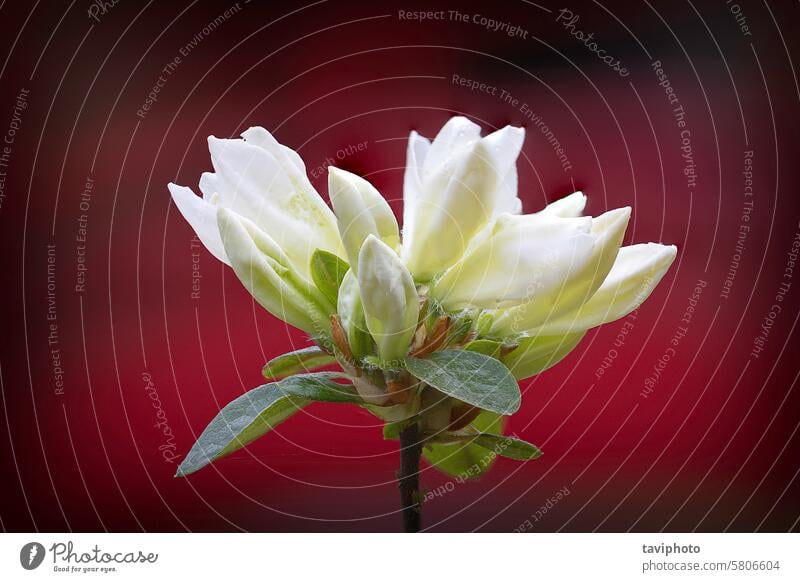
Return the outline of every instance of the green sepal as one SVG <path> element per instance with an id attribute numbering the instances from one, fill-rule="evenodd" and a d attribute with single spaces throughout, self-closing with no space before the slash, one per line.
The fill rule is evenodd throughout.
<path id="1" fill-rule="evenodd" d="M 475 329 L 479 337 L 484 336 L 489 334 L 494 317 L 490 311 L 481 311 L 476 320 Z"/>
<path id="2" fill-rule="evenodd" d="M 463 341 L 472 329 L 474 322 L 474 310 L 463 310 L 462 312 L 452 315 L 452 319 L 445 346 L 446 345 L 456 344 Z"/>

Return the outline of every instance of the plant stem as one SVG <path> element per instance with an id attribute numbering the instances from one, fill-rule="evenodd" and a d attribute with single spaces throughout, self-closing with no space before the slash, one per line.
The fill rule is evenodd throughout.
<path id="1" fill-rule="evenodd" d="M 400 490 L 402 513 L 403 517 L 404 531 L 408 533 L 419 532 L 421 527 L 421 509 L 419 485 L 419 472 L 420 458 L 422 451 L 422 443 L 419 437 L 419 426 L 416 422 L 403 429 L 400 435 L 400 468 L 397 474 L 398 486 Z"/>

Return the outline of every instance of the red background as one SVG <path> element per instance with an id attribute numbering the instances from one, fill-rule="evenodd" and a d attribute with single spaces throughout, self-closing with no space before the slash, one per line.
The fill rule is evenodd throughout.
<path id="1" fill-rule="evenodd" d="M 527 213 L 578 188 L 588 193 L 590 214 L 625 205 L 635 208 L 626 241 L 677 243 L 679 256 L 661 285 L 639 312 L 623 346 L 613 346 L 623 321 L 593 331 L 561 365 L 522 384 L 525 403 L 508 428 L 544 448 L 543 459 L 525 464 L 503 459 L 479 481 L 453 486 L 432 470 L 423 471 L 423 488 L 447 491 L 424 505 L 425 526 L 434 531 L 627 531 L 797 531 L 800 458 L 797 325 L 800 276 L 796 274 L 759 358 L 750 353 L 782 280 L 800 216 L 794 187 L 798 150 L 797 39 L 790 31 L 800 12 L 791 2 L 740 3 L 751 35 L 745 35 L 726 3 L 574 3 L 577 25 L 632 72 L 622 79 L 555 21 L 560 4 L 519 2 L 461 4 L 459 11 L 521 26 L 528 38 L 511 37 L 470 22 L 400 20 L 398 11 L 435 7 L 433 3 L 362 3 L 331 0 L 314 4 L 246 3 L 193 48 L 167 81 L 144 120 L 136 115 L 165 65 L 230 4 L 224 2 L 117 4 L 93 21 L 86 5 L 6 3 L 0 9 L 0 134 L 8 128 L 20 88 L 31 91 L 12 149 L 0 214 L 3 272 L 0 445 L 0 519 L 3 530 L 147 531 L 393 531 L 399 529 L 396 443 L 385 442 L 373 417 L 353 407 L 315 404 L 254 445 L 186 479 L 172 479 L 175 468 L 158 450 L 165 442 L 142 374 L 149 373 L 181 456 L 222 404 L 260 383 L 260 368 L 268 358 L 306 343 L 304 337 L 258 309 L 233 274 L 204 251 L 200 254 L 200 299 L 192 299 L 192 231 L 172 205 L 165 184 L 171 180 L 196 188 L 200 173 L 211 168 L 205 136 L 234 136 L 251 125 L 262 125 L 300 153 L 310 170 L 359 141 L 367 147 L 335 163 L 372 179 L 399 215 L 406 134 L 413 128 L 431 137 L 450 115 L 465 113 L 489 129 L 511 123 L 528 129 L 519 169 L 521 196 Z M 687 188 L 679 129 L 651 64 L 660 60 L 684 108 L 698 177 L 695 189 Z M 753 150 L 754 210 L 729 298 L 720 297 L 742 223 L 744 151 Z M 55 299 L 64 391 L 57 395 L 48 344 L 47 244 L 56 244 Z M 707 282 L 686 333 L 647 399 L 641 390 L 679 327 L 698 279 Z M 95 181 L 88 214 L 86 290 L 75 292 L 79 206 L 87 175 Z M 522 101 L 543 118 L 565 150 L 573 169 L 565 172 L 541 130 L 519 110 Z M 496 97 L 452 84 L 453 73 L 504 89 L 520 100 L 516 107 Z M 565 486 L 570 494 L 534 518 L 546 501 Z M 617 355 L 604 375 L 595 375 L 612 348 Z M 325 174 L 313 183 L 325 195 Z"/>

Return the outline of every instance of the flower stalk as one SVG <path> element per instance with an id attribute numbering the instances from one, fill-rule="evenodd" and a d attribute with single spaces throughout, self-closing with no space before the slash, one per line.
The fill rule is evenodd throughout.
<path id="1" fill-rule="evenodd" d="M 409 533 L 418 533 L 421 529 L 421 499 L 419 483 L 419 470 L 423 444 L 418 423 L 412 423 L 402 430 L 399 437 L 400 443 L 400 466 L 397 476 L 397 481 L 400 492 L 401 507 L 404 532 Z"/>

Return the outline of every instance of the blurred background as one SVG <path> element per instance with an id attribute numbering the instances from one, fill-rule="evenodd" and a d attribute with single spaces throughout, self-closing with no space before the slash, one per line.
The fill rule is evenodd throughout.
<path id="1" fill-rule="evenodd" d="M 508 430 L 542 447 L 545 456 L 526 465 L 502 458 L 481 480 L 460 484 L 426 467 L 421 486 L 439 493 L 424 505 L 425 527 L 432 531 L 797 531 L 800 514 L 800 409 L 798 348 L 800 207 L 793 183 L 798 161 L 797 2 L 722 1 L 568 2 L 388 2 L 94 2 L 0 3 L 0 254 L 3 272 L 0 350 L 0 527 L 7 531 L 398 531 L 397 443 L 384 441 L 374 417 L 354 407 L 314 404 L 253 445 L 186 479 L 173 479 L 177 464 L 220 406 L 261 382 L 260 367 L 271 357 L 307 344 L 307 338 L 260 310 L 232 273 L 202 248 L 172 203 L 165 185 L 171 181 L 196 188 L 201 172 L 211 169 L 206 136 L 231 137 L 260 124 L 303 156 L 312 182 L 325 198 L 329 163 L 363 175 L 376 184 L 400 217 L 405 144 L 411 129 L 431 138 L 452 114 L 466 115 L 489 130 L 511 123 L 528 131 L 518 169 L 525 213 L 578 189 L 588 193 L 590 215 L 628 204 L 635 209 L 625 241 L 677 243 L 679 258 L 652 297 L 634 315 L 594 331 L 558 366 L 522 384 L 524 403 Z"/>

